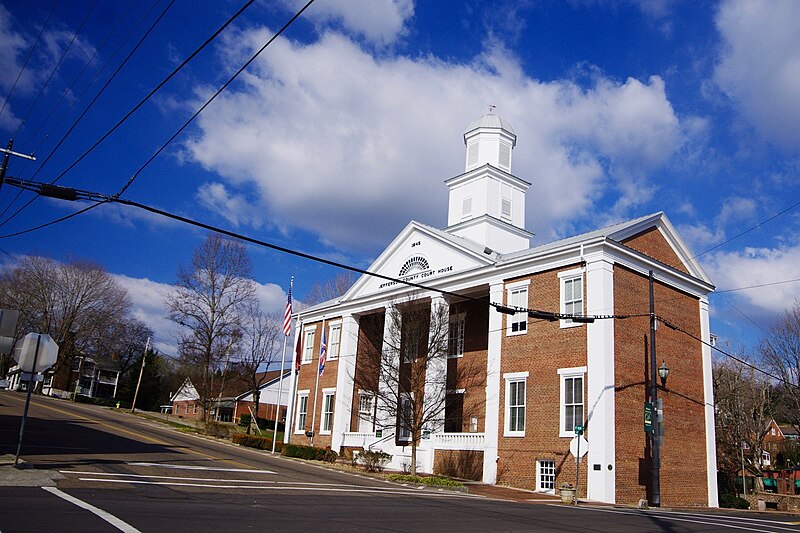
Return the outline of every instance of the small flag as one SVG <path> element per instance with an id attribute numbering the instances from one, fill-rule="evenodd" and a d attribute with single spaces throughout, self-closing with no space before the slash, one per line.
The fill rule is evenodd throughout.
<path id="1" fill-rule="evenodd" d="M 323 375 L 326 359 L 327 352 L 326 337 L 326 332 L 324 326 L 323 327 L 322 336 L 320 348 L 319 359 L 319 375 L 321 376 Z"/>
<path id="2" fill-rule="evenodd" d="M 301 363 L 301 335 L 298 333 L 297 338 L 295 356 L 296 360 L 295 365 L 295 371 L 299 374 Z"/>
<path id="3" fill-rule="evenodd" d="M 285 336 L 289 336 L 291 332 L 291 326 L 292 304 L 292 297 L 293 279 L 290 284 L 284 318 L 283 325 L 283 329 Z"/>

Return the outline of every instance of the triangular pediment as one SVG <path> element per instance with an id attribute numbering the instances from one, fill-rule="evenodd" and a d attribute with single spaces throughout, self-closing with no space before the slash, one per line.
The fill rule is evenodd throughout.
<path id="1" fill-rule="evenodd" d="M 711 281 L 688 246 L 664 213 L 660 212 L 622 226 L 616 231 L 609 233 L 609 237 L 678 270 L 688 274 L 711 285 Z"/>
<path id="2" fill-rule="evenodd" d="M 367 270 L 391 279 L 363 274 L 344 296 L 342 301 L 350 301 L 371 295 L 396 289 L 403 284 L 392 279 L 400 279 L 425 285 L 434 284 L 443 278 L 492 264 L 496 261 L 497 254 L 467 239 L 451 235 L 412 220 L 380 255 Z"/>

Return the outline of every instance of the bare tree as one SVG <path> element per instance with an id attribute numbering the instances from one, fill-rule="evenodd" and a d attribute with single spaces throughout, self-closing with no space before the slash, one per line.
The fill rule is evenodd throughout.
<path id="1" fill-rule="evenodd" d="M 349 271 L 342 271 L 332 278 L 323 282 L 316 282 L 310 289 L 303 299 L 303 304 L 308 306 L 341 297 L 355 282 L 357 278 L 353 272 Z"/>
<path id="2" fill-rule="evenodd" d="M 771 372 L 781 378 L 783 383 L 778 386 L 780 412 L 780 416 L 800 431 L 800 301 L 795 301 L 791 308 L 784 312 L 782 316 L 773 324 L 768 333 L 762 339 L 760 345 L 760 352 L 762 359 Z"/>
<path id="3" fill-rule="evenodd" d="M 197 390 L 205 419 L 208 418 L 210 404 L 216 393 L 221 391 L 221 385 L 214 386 L 214 379 L 226 354 L 235 352 L 242 335 L 243 318 L 255 299 L 255 286 L 250 278 L 252 267 L 244 245 L 240 242 L 224 238 L 218 234 L 212 234 L 194 251 L 189 268 L 179 267 L 177 284 L 166 300 L 170 319 L 182 326 L 179 341 L 179 355 Z"/>
<path id="4" fill-rule="evenodd" d="M 714 389 L 717 444 L 719 452 L 718 465 L 720 471 L 731 477 L 743 467 L 742 458 L 746 459 L 754 471 L 759 472 L 761 468 L 760 460 L 763 449 L 762 441 L 768 429 L 769 423 L 773 415 L 773 389 L 771 383 L 761 374 L 752 368 L 732 360 L 714 362 Z"/>
<path id="5" fill-rule="evenodd" d="M 259 387 L 266 381 L 266 371 L 271 364 L 279 360 L 278 351 L 280 342 L 283 338 L 282 321 L 282 316 L 264 313 L 255 303 L 250 308 L 244 318 L 242 326 L 243 336 L 238 359 L 236 366 L 238 371 L 247 382 L 253 396 L 254 411 L 257 415 L 260 399 Z"/>
<path id="6" fill-rule="evenodd" d="M 482 384 L 484 378 L 479 366 L 468 361 L 459 360 L 459 364 L 448 364 L 448 354 L 452 353 L 459 337 L 452 334 L 449 306 L 443 303 L 431 306 L 429 300 L 409 300 L 391 306 L 386 312 L 384 324 L 374 323 L 383 326 L 383 332 L 372 332 L 372 336 L 383 339 L 383 349 L 368 353 L 358 361 L 358 368 L 353 379 L 358 389 L 371 392 L 375 396 L 378 420 L 386 427 L 394 426 L 397 443 L 411 446 L 411 473 L 416 476 L 417 448 L 424 433 L 441 431 L 445 426 L 445 417 L 448 404 L 448 390 L 473 388 Z M 459 405 L 459 416 L 464 416 L 463 405 Z"/>
<path id="7" fill-rule="evenodd" d="M 78 354 L 126 357 L 136 343 L 140 353 L 144 346 L 144 338 L 153 333 L 144 324 L 133 317 L 131 304 L 127 292 L 99 265 L 84 261 L 61 263 L 45 257 L 26 256 L 20 258 L 17 266 L 0 274 L 0 303 L 1 307 L 21 310 L 15 335 L 17 339 L 32 331 L 49 334 L 60 345 L 59 356 L 53 370 L 57 376 L 71 376 L 72 359 Z"/>

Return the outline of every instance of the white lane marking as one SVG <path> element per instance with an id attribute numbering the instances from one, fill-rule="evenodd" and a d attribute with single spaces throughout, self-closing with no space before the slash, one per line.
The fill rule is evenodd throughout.
<path id="1" fill-rule="evenodd" d="M 706 514 L 694 512 L 688 512 L 653 510 L 647 511 L 659 514 L 675 514 L 684 516 L 688 516 L 708 518 L 722 518 L 733 521 L 755 522 L 759 522 L 767 524 L 798 525 L 796 522 L 780 522 L 776 521 L 745 517 L 727 516 L 723 515 L 719 516 L 712 514 Z M 792 531 L 797 531 L 795 527 Z"/>
<path id="2" fill-rule="evenodd" d="M 62 470 L 58 472 L 65 474 L 115 477 L 155 479 L 194 481 L 237 483 L 272 484 L 299 485 L 345 487 L 350 487 L 353 485 L 339 483 L 292 482 L 286 481 L 282 482 L 271 480 L 256 480 L 216 478 L 200 478 L 180 476 L 145 475 L 121 473 L 111 473 L 87 471 L 80 471 Z"/>
<path id="3" fill-rule="evenodd" d="M 152 485 L 181 486 L 207 488 L 279 490 L 314 491 L 333 492 L 355 492 L 402 495 L 421 494 L 415 490 L 396 490 L 377 488 L 340 488 L 312 486 L 264 486 L 242 485 L 220 485 L 214 484 L 192 483 L 168 482 L 116 479 L 90 478 L 79 478 L 80 481 L 100 482 L 109 483 L 120 483 Z M 432 492 L 424 492 L 423 495 L 431 496 L 450 497 L 461 497 L 474 498 L 474 496 L 455 492 L 451 494 Z"/>
<path id="4" fill-rule="evenodd" d="M 126 533 L 141 533 L 138 529 L 109 513 L 90 504 L 61 491 L 54 487 L 42 487 L 42 489 L 55 495 L 79 507 L 89 511 L 118 529 Z"/>
<path id="5" fill-rule="evenodd" d="M 725 522 L 726 517 L 722 517 L 716 518 L 717 522 L 694 519 L 683 518 L 679 518 L 654 512 L 644 511 L 634 511 L 618 510 L 584 507 L 566 506 L 554 504 L 548 504 L 552 506 L 587 511 L 592 511 L 643 517 L 650 515 L 656 516 L 668 520 L 686 522 L 709 525 L 722 526 L 729 528 L 768 533 L 775 531 L 775 529 L 753 529 L 752 526 L 740 526 Z M 792 529 L 776 527 L 778 530 L 799 531 L 796 529 Z"/>
<path id="6" fill-rule="evenodd" d="M 223 468 L 199 466 L 187 465 L 178 465 L 157 463 L 139 462 L 127 462 L 126 464 L 133 466 L 158 467 L 172 469 L 197 470 L 225 472 L 254 473 L 271 474 L 275 474 L 275 471 L 265 470 L 230 468 Z"/>

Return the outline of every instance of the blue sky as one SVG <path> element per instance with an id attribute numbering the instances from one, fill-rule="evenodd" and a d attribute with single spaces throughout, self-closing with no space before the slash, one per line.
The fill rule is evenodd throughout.
<path id="1" fill-rule="evenodd" d="M 318 0 L 135 179 L 125 197 L 285 246 L 366 268 L 410 218 L 438 227 L 446 226 L 447 192 L 442 182 L 464 170 L 463 128 L 493 104 L 518 132 L 513 173 L 533 183 L 527 198 L 527 226 L 538 244 L 652 212 L 665 210 L 721 292 L 712 296 L 712 330 L 734 346 L 753 346 L 763 329 L 800 294 L 800 276 L 800 209 L 793 209 L 736 239 L 727 241 L 798 202 L 800 156 L 800 2 L 700 2 L 659 0 L 509 1 Z M 14 150 L 38 155 L 38 162 L 12 159 L 9 176 L 51 182 L 79 157 L 245 2 L 177 0 L 65 141 L 42 166 L 53 148 L 168 2 L 88 1 L 59 2 L 0 117 L 1 142 L 14 135 Z M 162 350 L 174 353 L 171 325 L 164 319 L 163 293 L 205 235 L 199 230 L 119 205 L 103 206 L 65 222 L 17 236 L 9 236 L 65 215 L 84 206 L 41 198 L 9 220 L 29 197 L 6 185 L 0 193 L 0 260 L 11 263 L 9 256 L 31 254 L 95 260 L 127 286 L 139 316 L 156 329 Z M 115 132 L 58 181 L 62 185 L 113 194 L 254 51 L 265 43 L 301 5 L 293 0 L 255 3 Z M 0 95 L 5 99 L 52 5 L 50 0 L 0 3 Z M 292 274 L 300 298 L 314 282 L 334 276 L 335 270 L 268 250 L 250 248 L 261 297 L 267 310 L 281 310 Z M 43 91 L 45 83 L 85 16 L 86 22 Z"/>

